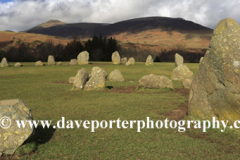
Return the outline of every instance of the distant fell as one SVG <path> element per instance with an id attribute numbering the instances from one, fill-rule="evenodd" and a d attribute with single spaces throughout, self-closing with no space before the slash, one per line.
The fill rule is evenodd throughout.
<path id="1" fill-rule="evenodd" d="M 166 31 L 170 32 L 173 31 L 186 32 L 199 31 L 203 31 L 211 33 L 213 30 L 211 29 L 198 24 L 191 21 L 188 21 L 181 18 L 158 17 L 146 17 L 144 18 L 139 18 L 122 21 L 106 26 L 102 32 L 107 35 L 112 34 L 114 34 L 127 31 L 133 33 L 137 33 L 143 31 L 155 29 L 161 29 L 162 31 Z"/>
<path id="2" fill-rule="evenodd" d="M 169 50 L 173 47 L 179 45 L 183 45 L 190 49 L 194 51 L 205 49 L 207 49 L 209 45 L 213 31 L 213 30 L 209 28 L 199 24 L 181 18 L 159 17 L 145 17 L 141 18 L 138 18 L 126 20 L 118 22 L 112 24 L 104 23 L 66 23 L 56 20 L 51 20 L 47 22 L 32 28 L 25 32 L 31 33 L 35 33 L 48 35 L 67 38 L 72 38 L 77 35 L 80 39 L 85 41 L 93 37 L 94 34 L 98 36 L 100 35 L 109 37 L 111 36 L 118 40 L 122 47 L 128 47 L 132 45 L 137 46 L 143 50 L 148 49 L 158 52 L 162 50 Z"/>
<path id="3" fill-rule="evenodd" d="M 124 32 L 137 33 L 143 31 L 155 29 L 159 29 L 170 32 L 172 31 L 187 32 L 200 32 L 198 31 L 212 33 L 213 30 L 193 22 L 185 20 L 181 18 L 158 17 L 145 17 L 143 18 L 138 18 L 117 22 L 112 24 L 102 23 L 66 23 L 56 20 L 50 20 L 47 22 L 32 28 L 25 32 L 32 33 L 36 33 L 64 37 L 68 37 L 78 36 L 88 38 L 92 37 L 95 33 L 97 35 L 101 34 L 104 36 L 108 36 Z"/>
<path id="4" fill-rule="evenodd" d="M 36 27 L 40 27 L 47 28 L 59 25 L 63 25 L 67 23 L 63 22 L 62 22 L 58 20 L 52 19 L 48 21 L 47 22 L 42 24 Z"/>

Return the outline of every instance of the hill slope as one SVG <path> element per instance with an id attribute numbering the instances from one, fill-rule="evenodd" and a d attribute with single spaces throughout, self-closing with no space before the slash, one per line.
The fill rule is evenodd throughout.
<path id="1" fill-rule="evenodd" d="M 75 36 L 77 36 L 89 38 L 97 31 L 95 30 L 99 30 L 99 28 L 104 27 L 104 24 L 98 23 L 69 23 L 69 24 L 56 20 L 51 20 L 47 22 L 37 26 L 25 31 L 25 32 L 30 33 L 35 33 L 49 35 L 63 37 L 67 38 L 71 38 Z"/>
<path id="2" fill-rule="evenodd" d="M 10 46 L 14 46 L 19 42 L 31 43 L 35 41 L 40 42 L 44 42 L 51 41 L 56 45 L 60 43 L 61 44 L 66 45 L 71 41 L 68 39 L 64 38 L 45 35 L 39 34 L 28 33 L 22 32 L 16 32 L 0 31 L 0 49 L 3 48 Z"/>
<path id="3" fill-rule="evenodd" d="M 71 38 L 75 36 L 79 36 L 80 38 L 85 39 L 91 38 L 94 34 L 98 35 L 109 36 L 115 37 L 123 46 L 129 43 L 133 43 L 137 45 L 145 46 L 148 45 L 148 48 L 155 50 L 168 49 L 176 45 L 181 44 L 185 44 L 189 48 L 199 48 L 197 49 L 207 48 L 211 39 L 212 34 L 213 30 L 193 22 L 185 20 L 181 18 L 155 17 L 147 17 L 143 18 L 139 18 L 122 21 L 115 23 L 111 24 L 97 23 L 72 23 L 68 24 L 63 22 L 57 21 L 49 21 L 44 24 L 34 27 L 25 32 L 32 33 L 36 33 L 57 36 Z"/>
<path id="4" fill-rule="evenodd" d="M 161 29 L 162 31 L 166 31 L 170 32 L 174 31 L 185 32 L 197 32 L 212 33 L 212 29 L 203 26 L 190 21 L 187 21 L 181 18 L 156 17 L 148 17 L 144 18 L 139 18 L 122 21 L 115 23 L 111 24 L 97 23 L 69 23 L 69 24 L 56 20 L 51 20 L 45 23 L 32 28 L 25 32 L 32 33 L 36 33 L 45 34 L 64 37 L 74 36 L 76 35 L 89 38 L 93 36 L 94 34 L 108 36 L 124 32 L 136 33 L 148 30 L 157 29 Z"/>

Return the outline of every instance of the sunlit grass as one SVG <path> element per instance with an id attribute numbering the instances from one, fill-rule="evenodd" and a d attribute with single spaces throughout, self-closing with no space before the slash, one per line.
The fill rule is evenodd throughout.
<path id="1" fill-rule="evenodd" d="M 139 79 L 143 76 L 149 74 L 163 75 L 170 78 L 175 65 L 174 63 L 156 63 L 152 66 L 146 67 L 145 63 L 137 62 L 135 66 L 114 65 L 109 62 L 90 62 L 90 65 L 63 66 L 49 66 L 37 67 L 32 63 L 22 63 L 23 67 L 13 67 L 14 63 L 10 63 L 11 67 L 0 68 L 0 100 L 9 99 L 19 99 L 24 100 L 32 111 L 34 120 L 51 120 L 54 126 L 63 116 L 68 120 L 116 120 L 119 118 L 122 120 L 146 120 L 146 116 L 153 120 L 165 120 L 165 113 L 177 108 L 180 104 L 186 101 L 187 97 L 179 93 L 168 89 L 154 90 L 147 89 L 142 92 L 138 89 L 132 93 L 116 93 L 110 92 L 111 89 L 107 88 L 101 91 L 70 91 L 72 85 L 68 84 L 68 78 L 76 75 L 78 70 L 83 67 L 90 73 L 93 66 L 97 66 L 101 67 L 109 73 L 115 69 L 119 69 L 127 82 L 106 82 L 106 86 L 110 86 L 114 88 L 125 86 L 137 86 Z M 78 128 L 72 129 L 43 129 L 39 127 L 36 132 L 37 137 L 30 139 L 14 153 L 20 158 L 25 159 L 238 159 L 240 155 L 239 148 L 240 150 L 238 136 L 229 129 L 223 133 L 218 130 L 209 129 L 207 133 L 204 133 L 200 130 L 191 129 L 181 133 L 176 129 L 143 129 L 138 133 L 136 126 L 132 129 L 119 129 L 115 126 L 111 129 L 96 129 L 94 133 L 89 129 Z M 188 63 L 186 64 L 196 76 L 198 70 L 199 64 Z M 174 81 L 174 88 L 182 88 L 181 82 Z"/>

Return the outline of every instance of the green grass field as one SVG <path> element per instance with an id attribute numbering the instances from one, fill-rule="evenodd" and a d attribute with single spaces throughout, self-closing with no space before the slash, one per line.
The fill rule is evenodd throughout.
<path id="1" fill-rule="evenodd" d="M 146 120 L 147 116 L 153 121 L 166 119 L 166 114 L 188 100 L 188 96 L 182 94 L 176 90 L 182 88 L 181 82 L 174 82 L 174 90 L 163 89 L 159 90 L 136 90 L 130 93 L 122 93 L 112 92 L 124 87 L 126 88 L 137 85 L 140 78 L 145 75 L 150 74 L 164 75 L 170 78 L 175 65 L 174 63 L 155 63 L 154 66 L 147 67 L 144 63 L 138 62 L 133 66 L 116 65 L 106 62 L 94 62 L 90 65 L 62 66 L 49 66 L 37 67 L 32 63 L 23 63 L 23 67 L 13 67 L 14 63 L 10 63 L 11 67 L 0 68 L 0 100 L 11 99 L 19 99 L 24 100 L 32 111 L 34 120 L 51 120 L 54 126 L 63 116 L 68 120 L 116 120 L 119 118 L 122 120 Z M 208 129 L 206 133 L 198 129 L 188 129 L 184 132 L 178 132 L 178 129 L 143 129 L 138 133 L 136 127 L 132 129 L 119 129 L 115 126 L 111 129 L 108 128 L 104 129 L 98 128 L 92 133 L 90 129 L 78 128 L 72 129 L 44 129 L 38 126 L 35 136 L 19 147 L 13 156 L 2 156 L 6 159 L 68 159 L 136 159 L 240 159 L 240 148 L 238 130 L 232 130 L 228 129 L 223 133 L 215 129 Z M 104 69 L 109 73 L 115 69 L 119 69 L 122 73 L 126 82 L 112 82 L 106 81 L 106 89 L 98 91 L 70 91 L 72 85 L 68 84 L 69 77 L 75 76 L 78 70 L 84 67 L 90 74 L 93 66 L 98 66 Z M 199 64 L 186 63 L 196 76 L 198 70 Z M 189 115 L 183 119 L 190 119 Z"/>

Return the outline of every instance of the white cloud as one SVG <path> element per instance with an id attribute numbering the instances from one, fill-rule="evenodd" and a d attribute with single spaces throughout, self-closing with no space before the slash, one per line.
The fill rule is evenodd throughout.
<path id="1" fill-rule="evenodd" d="M 0 3 L 0 30 L 11 30 L 18 31 L 25 30 L 37 25 L 45 22 L 51 19 L 57 19 L 68 23 L 85 22 L 89 22 L 112 23 L 123 20 L 140 17 L 155 16 L 180 17 L 203 25 L 211 28 L 215 28 L 218 22 L 222 19 L 229 17 L 234 18 L 240 25 L 240 11 L 238 7 L 240 5 L 240 1 L 236 0 L 229 1 L 221 0 L 185 0 L 181 1 L 177 0 L 104 0 L 16 0 L 12 2 Z"/>

